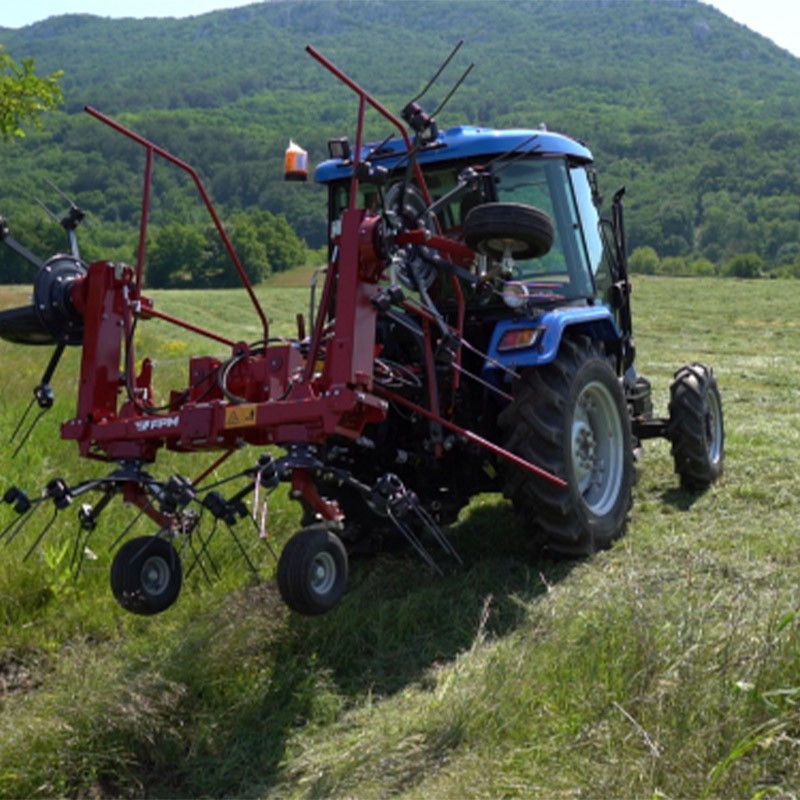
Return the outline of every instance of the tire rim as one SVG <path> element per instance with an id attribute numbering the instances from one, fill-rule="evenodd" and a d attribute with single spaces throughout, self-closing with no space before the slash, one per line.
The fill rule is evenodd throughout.
<path id="1" fill-rule="evenodd" d="M 512 238 L 495 238 L 486 239 L 485 245 L 487 248 L 499 254 L 502 253 L 504 258 L 513 257 L 514 254 L 523 252 L 530 246 L 524 241 Z"/>
<path id="2" fill-rule="evenodd" d="M 330 592 L 335 584 L 338 572 L 335 559 L 332 554 L 325 552 L 320 552 L 314 558 L 311 565 L 310 576 L 310 586 L 313 592 L 319 595 L 324 595 Z"/>
<path id="3" fill-rule="evenodd" d="M 150 596 L 157 596 L 163 593 L 169 585 L 171 579 L 172 571 L 167 561 L 162 556 L 151 556 L 146 560 L 142 566 L 140 574 L 141 585 L 144 592 Z"/>
<path id="4" fill-rule="evenodd" d="M 578 491 L 589 510 L 596 515 L 601 516 L 611 512 L 618 499 L 624 471 L 624 448 L 622 424 L 614 397 L 606 386 L 598 382 L 591 382 L 584 387 L 578 398 L 573 419 L 571 438 L 573 474 Z"/>
<path id="5" fill-rule="evenodd" d="M 707 395 L 707 411 L 705 417 L 707 448 L 708 457 L 714 465 L 719 462 L 722 454 L 722 443 L 723 439 L 722 418 L 720 400 L 716 392 L 710 390 Z"/>

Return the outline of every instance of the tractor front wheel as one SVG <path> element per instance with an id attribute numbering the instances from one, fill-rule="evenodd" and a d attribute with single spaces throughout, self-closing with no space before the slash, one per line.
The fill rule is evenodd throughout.
<path id="1" fill-rule="evenodd" d="M 119 549 L 112 562 L 110 577 L 112 591 L 119 604 L 128 611 L 140 615 L 154 615 L 167 609 L 177 600 L 182 584 L 182 568 L 178 553 L 170 542 L 157 536 L 144 536 L 129 540 Z"/>
<path id="2" fill-rule="evenodd" d="M 630 422 L 622 389 L 614 370 L 598 345 L 587 338 L 564 339 L 554 363 L 525 370 L 518 381 L 513 402 L 501 414 L 499 422 L 506 435 L 506 448 L 566 481 L 565 489 L 518 466 L 508 467 L 504 492 L 510 498 L 521 521 L 553 552 L 569 556 L 587 555 L 610 546 L 613 541 L 624 533 L 632 495 L 633 469 Z"/>
<path id="3" fill-rule="evenodd" d="M 716 379 L 711 368 L 702 364 L 694 363 L 683 367 L 677 372 L 670 389 L 669 420 L 669 436 L 676 471 L 684 488 L 695 491 L 707 489 L 722 473 L 724 458 L 724 428 L 721 397 Z"/>
<path id="4" fill-rule="evenodd" d="M 330 531 L 309 526 L 295 534 L 284 547 L 278 562 L 277 573 L 279 591 L 287 605 L 293 610 L 304 615 L 319 615 L 332 610 L 340 601 L 345 591 L 348 573 L 348 562 L 346 550 L 338 536 Z"/>

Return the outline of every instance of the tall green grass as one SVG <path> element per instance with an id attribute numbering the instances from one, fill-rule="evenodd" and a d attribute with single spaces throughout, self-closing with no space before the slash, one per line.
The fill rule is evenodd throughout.
<path id="1" fill-rule="evenodd" d="M 679 490 L 666 441 L 646 442 L 628 534 L 613 549 L 582 562 L 549 562 L 531 552 L 506 503 L 496 496 L 479 496 L 449 533 L 465 560 L 465 568 L 441 579 L 425 571 L 409 553 L 354 561 L 350 590 L 338 610 L 317 620 L 297 617 L 282 607 L 273 582 L 274 561 L 250 528 L 240 534 L 260 573 L 249 574 L 225 530 L 212 543 L 221 578 L 210 582 L 196 569 L 175 608 L 156 618 L 135 618 L 116 607 L 108 588 L 109 545 L 131 515 L 120 508 L 87 543 L 98 559 L 85 562 L 79 580 L 72 581 L 69 565 L 77 524 L 69 510 L 25 563 L 21 559 L 36 534 L 25 530 L 11 545 L 0 546 L 0 796 L 338 798 L 510 798 L 549 797 L 782 798 L 800 795 L 800 499 L 800 414 L 800 298 L 789 283 L 636 278 L 634 297 L 639 369 L 654 382 L 657 411 L 665 414 L 671 373 L 687 360 L 713 363 L 724 398 L 728 460 L 722 481 L 703 495 Z M 73 356 L 56 377 L 57 402 L 17 458 L 0 461 L 1 482 L 40 486 L 56 473 L 74 479 L 104 466 L 79 463 L 69 444 L 58 442 L 58 422 L 71 415 L 77 362 Z M 6 382 L 0 400 L 3 437 L 12 430 L 44 365 L 45 355 L 0 343 Z M 158 307 L 185 317 L 198 310 L 236 340 L 252 338 L 240 318 L 241 301 L 227 292 L 157 294 Z M 197 345 L 157 322 L 140 335 L 159 361 L 158 374 L 184 381 L 185 358 Z M 291 332 L 295 310 L 305 310 L 306 292 L 265 287 L 262 293 L 276 326 Z M 276 549 L 298 524 L 297 509 L 278 491 L 271 501 L 270 529 Z M 203 465 L 172 457 L 157 472 L 198 473 Z M 240 465 L 258 455 L 244 451 Z"/>

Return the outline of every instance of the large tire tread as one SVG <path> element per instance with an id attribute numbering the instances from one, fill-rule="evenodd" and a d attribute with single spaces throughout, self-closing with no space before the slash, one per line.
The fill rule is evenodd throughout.
<path id="1" fill-rule="evenodd" d="M 468 214 L 464 222 L 464 239 L 467 245 L 478 252 L 500 259 L 505 255 L 502 243 L 509 245 L 513 257 L 517 259 L 537 258 L 545 255 L 551 249 L 554 239 L 554 228 L 553 221 L 547 213 L 532 206 L 516 203 L 487 203 L 475 207 Z"/>
<path id="2" fill-rule="evenodd" d="M 724 428 L 721 399 L 716 379 L 711 368 L 698 363 L 683 366 L 676 374 L 670 390 L 669 419 L 669 437 L 676 472 L 679 476 L 683 488 L 693 491 L 704 491 L 721 476 L 724 462 Z"/>
<path id="3" fill-rule="evenodd" d="M 340 601 L 345 591 L 348 573 L 348 561 L 345 547 L 337 535 L 328 530 L 311 526 L 298 531 L 284 546 L 278 563 L 277 576 L 279 590 L 284 601 L 293 611 L 308 616 L 323 614 L 333 609 Z M 325 565 L 333 568 L 331 585 L 320 591 L 315 588 L 313 578 L 314 564 L 321 559 Z"/>
<path id="4" fill-rule="evenodd" d="M 624 438 L 622 474 L 619 494 L 612 510 L 602 517 L 596 517 L 585 508 L 574 486 L 563 489 L 518 467 L 510 466 L 506 469 L 504 493 L 513 503 L 520 521 L 542 545 L 554 553 L 569 557 L 584 556 L 608 547 L 624 533 L 631 504 L 633 473 L 630 423 L 621 387 L 600 345 L 585 337 L 564 338 L 558 357 L 550 364 L 526 370 L 521 374 L 514 401 L 500 414 L 499 425 L 506 435 L 505 448 L 559 477 L 570 480 L 566 453 L 570 445 L 572 411 L 569 406 L 576 379 L 589 374 L 605 381 L 614 398 Z"/>
<path id="5" fill-rule="evenodd" d="M 126 610 L 137 615 L 150 616 L 163 612 L 174 604 L 180 594 L 183 576 L 180 558 L 172 544 L 165 539 L 157 536 L 143 536 L 129 540 L 119 549 L 112 562 L 110 576 L 111 588 L 117 602 Z M 144 569 L 149 559 L 161 561 L 168 570 L 168 581 L 163 590 L 156 594 L 150 593 L 145 582 Z"/>

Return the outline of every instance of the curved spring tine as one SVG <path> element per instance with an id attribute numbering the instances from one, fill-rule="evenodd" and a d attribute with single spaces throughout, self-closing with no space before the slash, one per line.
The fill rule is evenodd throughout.
<path id="1" fill-rule="evenodd" d="M 138 513 L 134 518 L 123 530 L 109 546 L 108 549 L 110 551 L 116 548 L 119 544 L 127 535 L 134 526 L 141 518 L 145 514 L 145 509 L 140 509 Z"/>
<path id="2" fill-rule="evenodd" d="M 454 547 L 447 538 L 441 528 L 427 511 L 422 507 L 415 504 L 413 507 L 416 514 L 426 528 L 435 539 L 442 549 L 457 561 L 461 565 L 463 565 L 463 561 Z"/>
<path id="3" fill-rule="evenodd" d="M 9 545 L 29 522 L 34 511 L 42 505 L 43 498 L 32 501 L 30 508 L 19 517 L 11 520 L 0 532 L 0 541 L 7 537 L 6 545 Z"/>
<path id="4" fill-rule="evenodd" d="M 421 558 L 428 565 L 441 575 L 445 574 L 444 573 L 424 546 L 409 526 L 404 523 L 389 510 L 388 517 Z"/>
<path id="5" fill-rule="evenodd" d="M 77 581 L 81 571 L 88 545 L 88 541 L 92 531 L 90 530 L 86 532 L 85 536 L 80 533 L 76 536 L 75 543 L 70 561 L 70 568 L 73 572 L 73 578 Z"/>
<path id="6" fill-rule="evenodd" d="M 207 548 L 217 529 L 218 522 L 216 519 L 208 536 L 204 538 L 198 527 L 196 532 L 187 537 L 187 545 L 193 557 L 193 559 L 186 572 L 187 579 L 197 565 L 200 567 L 208 584 L 213 583 L 203 562 L 203 556 L 206 556 L 216 578 L 220 578 L 220 572 L 216 565 Z M 198 551 L 194 545 L 194 541 L 195 535 L 200 542 L 200 547 Z"/>
<path id="7" fill-rule="evenodd" d="M 41 542 L 55 520 L 58 513 L 58 509 L 54 509 L 53 513 L 50 519 L 39 534 L 23 558 L 24 563 L 32 554 Z"/>
<path id="8" fill-rule="evenodd" d="M 49 408 L 42 408 L 30 425 L 15 449 L 12 455 L 12 459 L 16 457 L 28 439 L 41 418 Z M 22 422 L 27 414 L 27 410 L 24 416 Z"/>

